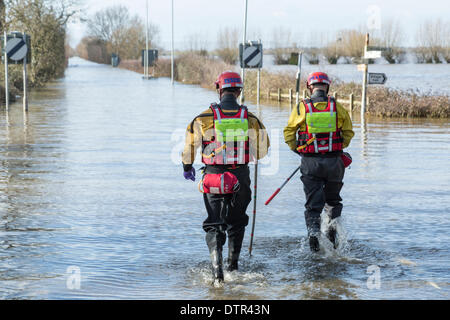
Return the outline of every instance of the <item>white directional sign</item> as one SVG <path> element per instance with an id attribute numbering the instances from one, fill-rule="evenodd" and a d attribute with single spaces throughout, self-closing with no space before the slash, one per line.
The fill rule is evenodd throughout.
<path id="1" fill-rule="evenodd" d="M 26 42 L 21 38 L 13 38 L 9 40 L 8 39 L 5 49 L 6 55 L 7 53 L 8 58 L 14 61 L 20 61 L 24 59 L 27 54 L 28 50 L 28 48 Z"/>
<path id="2" fill-rule="evenodd" d="M 365 51 L 364 58 L 367 59 L 372 59 L 381 58 L 382 54 L 382 51 Z"/>
<path id="3" fill-rule="evenodd" d="M 383 84 L 386 82 L 387 78 L 385 74 L 383 73 L 368 73 L 368 83 L 371 84 Z"/>
<path id="4" fill-rule="evenodd" d="M 262 48 L 262 44 L 258 43 L 254 43 L 250 42 L 252 43 L 247 44 L 246 43 L 244 47 L 241 43 L 240 45 L 241 67 L 242 68 L 261 68 L 262 66 L 263 52 Z"/>

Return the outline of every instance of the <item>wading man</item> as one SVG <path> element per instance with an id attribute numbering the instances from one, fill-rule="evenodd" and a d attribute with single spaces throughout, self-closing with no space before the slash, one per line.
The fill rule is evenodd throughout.
<path id="1" fill-rule="evenodd" d="M 293 109 L 284 132 L 285 141 L 292 150 L 301 156 L 301 179 L 303 184 L 306 201 L 305 206 L 305 217 L 311 251 L 315 252 L 320 250 L 319 240 L 321 221 L 321 214 L 323 209 L 332 221 L 325 232 L 328 239 L 337 248 L 336 219 L 341 216 L 343 206 L 341 202 L 340 192 L 342 187 L 345 168 L 351 161 L 350 154 L 342 152 L 349 144 L 354 135 L 352 128 L 352 123 L 348 113 L 332 96 L 327 96 L 331 82 L 327 74 L 320 72 L 314 72 L 308 76 L 306 85 L 310 92 L 310 98 L 302 101 Z"/>
<path id="2" fill-rule="evenodd" d="M 221 74 L 215 84 L 221 103 L 213 103 L 209 108 L 193 119 L 187 128 L 185 148 L 182 155 L 182 159 L 185 179 L 195 180 L 195 170 L 193 165 L 197 149 L 201 147 L 203 167 L 203 176 L 198 187 L 202 193 L 208 217 L 203 223 L 203 228 L 206 233 L 206 242 L 209 249 L 215 281 L 222 282 L 224 277 L 223 273 L 222 250 L 228 234 L 228 271 L 238 270 L 238 261 L 247 224 L 249 218 L 245 211 L 251 200 L 250 175 L 248 163 L 253 160 L 262 158 L 268 153 L 269 143 L 267 133 L 264 126 L 255 115 L 248 111 L 246 107 L 238 104 L 237 99 L 240 95 L 243 85 L 240 75 L 234 72 L 228 71 Z"/>

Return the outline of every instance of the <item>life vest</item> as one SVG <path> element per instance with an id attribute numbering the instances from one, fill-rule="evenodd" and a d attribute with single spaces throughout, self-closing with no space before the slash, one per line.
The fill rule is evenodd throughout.
<path id="1" fill-rule="evenodd" d="M 341 151 L 342 149 L 343 140 L 340 127 L 338 129 L 338 117 L 336 103 L 333 97 L 328 97 L 327 109 L 319 110 L 313 106 L 311 99 L 302 100 L 305 107 L 306 117 L 305 126 L 306 124 L 306 131 L 298 131 L 297 150 L 302 153 L 324 153 L 337 151 Z"/>
<path id="2" fill-rule="evenodd" d="M 241 106 L 238 112 L 233 115 L 225 115 L 218 104 L 212 104 L 210 107 L 213 112 L 214 122 L 214 133 L 212 141 L 202 141 L 202 162 L 208 165 L 230 165 L 245 164 L 249 163 L 249 148 L 248 125 L 248 111 L 245 106 Z"/>

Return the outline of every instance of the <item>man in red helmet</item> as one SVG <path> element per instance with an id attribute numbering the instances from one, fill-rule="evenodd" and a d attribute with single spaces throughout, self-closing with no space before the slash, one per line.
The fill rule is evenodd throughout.
<path id="1" fill-rule="evenodd" d="M 221 102 L 212 104 L 209 108 L 193 119 L 187 128 L 185 146 L 182 156 L 185 179 L 195 180 L 195 170 L 193 165 L 197 149 L 201 147 L 202 161 L 205 166 L 203 171 L 204 175 L 201 183 L 206 182 L 206 175 L 219 176 L 218 181 L 222 181 L 224 172 L 228 172 L 235 176 L 239 183 L 238 190 L 231 194 L 205 193 L 203 195 L 208 217 L 203 223 L 203 228 L 206 233 L 206 240 L 210 253 L 215 281 L 222 282 L 224 277 L 222 263 L 222 248 L 226 241 L 226 233 L 228 237 L 228 271 L 237 270 L 239 257 L 246 227 L 248 223 L 247 207 L 251 200 L 250 175 L 248 164 L 251 160 L 263 158 L 267 154 L 269 146 L 269 140 L 264 126 L 257 117 L 247 110 L 247 107 L 239 105 L 237 101 L 243 87 L 241 76 L 237 72 L 226 71 L 221 74 L 215 84 Z M 221 185 L 202 189 L 219 190 Z"/>
<path id="2" fill-rule="evenodd" d="M 326 236 L 337 249 L 337 239 L 335 221 L 341 214 L 343 208 L 340 195 L 347 160 L 352 159 L 348 153 L 343 153 L 343 149 L 347 147 L 354 135 L 351 119 L 348 113 L 332 96 L 327 96 L 331 82 L 327 74 L 322 72 L 314 72 L 308 76 L 306 85 L 310 92 L 310 98 L 300 101 L 297 107 L 293 109 L 284 132 L 285 141 L 291 149 L 302 157 L 301 164 L 301 179 L 303 183 L 306 201 L 304 213 L 308 232 L 310 248 L 313 252 L 320 251 L 319 241 L 320 237 L 321 214 L 324 209 L 331 220 L 330 226 L 326 232 Z"/>

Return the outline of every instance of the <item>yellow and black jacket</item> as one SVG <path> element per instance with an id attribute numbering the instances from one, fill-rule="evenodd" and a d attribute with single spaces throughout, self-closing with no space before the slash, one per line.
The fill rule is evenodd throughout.
<path id="1" fill-rule="evenodd" d="M 288 123 L 284 130 L 284 134 L 285 142 L 291 150 L 296 151 L 297 145 L 297 132 L 302 132 L 306 130 L 306 109 L 303 101 L 300 101 L 298 105 L 292 110 Z M 336 102 L 337 113 L 338 117 L 338 124 L 337 126 L 341 131 L 343 142 L 342 148 L 347 148 L 354 135 L 351 119 L 346 109 L 344 109 L 340 103 Z M 328 100 L 324 92 L 319 91 L 311 97 L 315 108 L 319 110 L 324 110 L 328 104 Z"/>
<path id="2" fill-rule="evenodd" d="M 208 108 L 192 120 L 188 126 L 186 132 L 186 137 L 184 150 L 182 154 L 182 160 L 185 170 L 189 170 L 194 162 L 196 154 L 198 148 L 202 146 L 203 141 L 212 141 L 214 134 L 214 117 L 211 108 Z M 250 112 L 248 112 L 248 119 L 250 154 L 250 159 L 260 159 L 267 155 L 270 144 L 268 136 L 264 126 L 256 116 Z M 227 94 L 222 97 L 220 104 L 221 110 L 226 114 L 234 114 L 238 111 L 240 107 L 237 103 L 233 95 Z"/>

